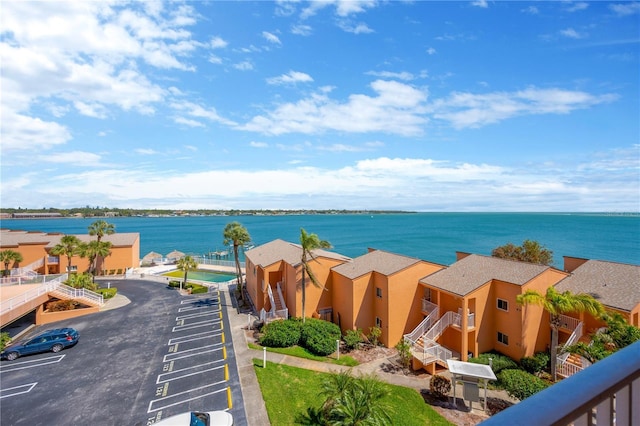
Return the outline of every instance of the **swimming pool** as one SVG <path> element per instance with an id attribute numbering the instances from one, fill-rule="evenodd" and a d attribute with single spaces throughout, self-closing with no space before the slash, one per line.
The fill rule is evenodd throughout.
<path id="1" fill-rule="evenodd" d="M 225 273 L 206 270 L 193 270 L 188 272 L 187 279 L 190 280 L 197 280 L 217 283 L 230 281 L 237 277 L 233 274 Z M 175 270 L 162 274 L 165 276 L 180 278 L 184 278 L 184 271 L 179 270 Z"/>

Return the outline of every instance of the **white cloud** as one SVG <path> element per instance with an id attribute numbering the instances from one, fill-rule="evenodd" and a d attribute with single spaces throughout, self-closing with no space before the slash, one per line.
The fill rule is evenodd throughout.
<path id="1" fill-rule="evenodd" d="M 640 2 L 630 2 L 628 3 L 612 4 L 608 6 L 611 10 L 619 16 L 625 16 L 640 13 Z"/>
<path id="2" fill-rule="evenodd" d="M 234 68 L 239 70 L 242 71 L 248 71 L 253 70 L 254 66 L 253 65 L 250 61 L 247 60 L 247 61 L 240 62 L 233 65 Z"/>
<path id="3" fill-rule="evenodd" d="M 428 55 L 433 55 L 437 53 L 436 49 L 432 47 L 429 47 L 426 51 Z"/>
<path id="4" fill-rule="evenodd" d="M 70 152 L 58 152 L 40 156 L 38 156 L 38 161 L 45 163 L 54 163 L 75 165 L 79 167 L 94 166 L 100 164 L 101 156 L 94 153 L 81 151 L 74 151 Z"/>
<path id="5" fill-rule="evenodd" d="M 412 81 L 416 77 L 411 73 L 403 71 L 403 72 L 379 71 L 369 71 L 365 73 L 365 74 L 374 76 L 387 79 L 396 79 L 406 81 Z"/>
<path id="6" fill-rule="evenodd" d="M 559 89 L 546 89 L 531 88 L 515 92 L 499 92 L 479 95 L 463 92 L 454 92 L 447 98 L 436 101 L 432 106 L 435 118 L 450 122 L 455 128 L 476 127 L 498 122 L 513 117 L 523 115 L 548 114 L 565 114 L 577 109 L 584 109 L 598 104 L 610 102 L 617 99 L 616 95 L 608 94 L 596 96 L 585 92 Z"/>
<path id="7" fill-rule="evenodd" d="M 302 24 L 296 24 L 291 27 L 291 33 L 298 35 L 304 36 L 308 36 L 312 34 L 312 27 L 308 25 Z"/>
<path id="8" fill-rule="evenodd" d="M 183 117 L 175 117 L 174 120 L 175 123 L 184 125 L 190 127 L 205 127 L 205 125 L 201 122 L 196 120 L 190 119 Z"/>
<path id="9" fill-rule="evenodd" d="M 269 145 L 267 143 L 263 142 L 252 141 L 248 144 L 252 147 L 255 148 L 267 148 Z"/>
<path id="10" fill-rule="evenodd" d="M 219 49 L 227 47 L 228 44 L 229 43 L 220 37 L 216 36 L 211 39 L 210 44 L 213 49 Z"/>
<path id="11" fill-rule="evenodd" d="M 411 86 L 393 81 L 376 80 L 370 85 L 376 96 L 370 96 L 359 94 L 350 96 L 346 102 L 341 103 L 329 98 L 326 93 L 319 93 L 295 103 L 285 103 L 280 105 L 273 111 L 261 116 L 256 116 L 240 129 L 276 135 L 291 133 L 318 133 L 330 130 L 359 133 L 378 131 L 391 134 L 410 135 L 421 134 L 427 120 L 423 115 L 425 102 L 427 97 L 426 93 Z"/>
<path id="12" fill-rule="evenodd" d="M 471 2 L 472 6 L 474 6 L 482 8 L 488 8 L 488 4 L 487 0 L 475 0 Z"/>
<path id="13" fill-rule="evenodd" d="M 155 155 L 159 153 L 156 150 L 148 148 L 138 148 L 133 151 L 137 153 L 137 154 L 144 155 Z"/>
<path id="14" fill-rule="evenodd" d="M 281 45 L 282 44 L 280 40 L 275 34 L 265 31 L 262 32 L 262 37 L 266 39 L 268 41 L 273 44 Z"/>
<path id="15" fill-rule="evenodd" d="M 170 107 L 179 112 L 187 114 L 191 117 L 200 119 L 201 118 L 206 119 L 212 122 L 216 122 L 228 125 L 235 125 L 236 123 L 220 116 L 217 112 L 215 108 L 210 107 L 208 108 L 193 102 L 185 101 L 175 101 L 170 104 Z M 182 124 L 188 124 L 188 122 L 183 119 Z M 202 126 L 202 124 L 198 122 L 198 127 Z"/>
<path id="16" fill-rule="evenodd" d="M 539 10 L 538 7 L 531 5 L 526 8 L 521 10 L 523 13 L 527 13 L 532 15 L 536 15 L 539 14 Z"/>
<path id="17" fill-rule="evenodd" d="M 338 25 L 342 30 L 349 33 L 358 34 L 365 34 L 372 33 L 375 31 L 369 27 L 364 23 L 360 23 L 354 24 L 348 21 L 344 20 L 339 20 Z"/>
<path id="18" fill-rule="evenodd" d="M 289 71 L 289 73 L 276 77 L 269 78 L 266 80 L 268 84 L 275 85 L 291 84 L 302 83 L 313 82 L 313 78 L 309 75 L 305 73 L 296 71 Z"/>
<path id="19" fill-rule="evenodd" d="M 316 14 L 320 10 L 330 6 L 334 6 L 336 15 L 340 17 L 346 17 L 351 15 L 365 12 L 368 9 L 376 7 L 378 3 L 376 0 L 360 0 L 356 1 L 350 0 L 311 0 L 308 7 L 304 8 L 300 15 L 302 19 L 306 19 Z"/>
<path id="20" fill-rule="evenodd" d="M 580 39 L 585 37 L 585 35 L 580 33 L 574 29 L 572 28 L 568 28 L 563 30 L 562 31 L 561 29 L 560 34 L 565 37 L 575 39 Z"/>
<path id="21" fill-rule="evenodd" d="M 590 6 L 587 2 L 576 2 L 574 3 L 569 3 L 565 8 L 565 10 L 569 12 L 573 12 L 585 10 Z"/>

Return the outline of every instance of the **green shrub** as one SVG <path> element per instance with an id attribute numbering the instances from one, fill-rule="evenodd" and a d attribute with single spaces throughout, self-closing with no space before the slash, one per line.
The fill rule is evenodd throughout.
<path id="1" fill-rule="evenodd" d="M 411 362 L 412 357 L 411 350 L 411 344 L 402 338 L 395 347 L 398 352 L 401 364 L 406 368 L 408 368 Z"/>
<path id="2" fill-rule="evenodd" d="M 96 292 L 102 295 L 104 300 L 107 300 L 113 298 L 117 293 L 117 288 L 113 287 L 109 288 L 101 288 L 96 290 Z"/>
<path id="3" fill-rule="evenodd" d="M 341 339 L 341 330 L 336 324 L 326 321 L 312 318 L 308 318 L 302 325 L 300 340 L 300 344 L 308 350 L 316 355 L 325 356 L 335 352 L 336 348 L 336 340 Z"/>
<path id="4" fill-rule="evenodd" d="M 448 396 L 448 395 L 451 390 L 451 380 L 443 376 L 435 374 L 430 381 L 430 390 L 432 394 L 438 398 L 442 399 Z"/>
<path id="5" fill-rule="evenodd" d="M 10 343 L 12 339 L 9 334 L 10 333 L 5 332 L 1 332 L 0 335 L 0 351 L 4 350 L 6 346 Z"/>
<path id="6" fill-rule="evenodd" d="M 491 358 L 491 363 L 493 372 L 497 375 L 501 371 L 505 369 L 517 369 L 518 365 L 515 361 L 508 357 L 504 355 L 494 352 L 489 352 L 481 354 L 477 357 L 471 358 L 467 361 L 474 363 L 490 365 L 489 358 Z"/>
<path id="7" fill-rule="evenodd" d="M 497 376 L 500 386 L 505 389 L 509 396 L 522 400 L 544 389 L 548 386 L 543 380 L 531 374 L 519 369 L 503 369 Z"/>
<path id="8" fill-rule="evenodd" d="M 272 322 L 264 326 L 262 330 L 262 335 L 260 339 L 260 344 L 269 347 L 288 347 L 296 345 L 299 342 L 301 333 L 301 322 L 293 319 L 289 319 L 287 320 L 281 320 Z"/>
<path id="9" fill-rule="evenodd" d="M 379 339 L 382 333 L 382 331 L 380 327 L 375 326 L 371 327 L 370 328 L 369 340 L 372 345 L 377 346 L 379 342 Z"/>
<path id="10" fill-rule="evenodd" d="M 201 285 L 192 283 L 188 283 L 186 287 L 187 289 L 191 289 L 191 293 L 193 294 L 197 294 L 208 293 L 208 287 Z"/>
<path id="11" fill-rule="evenodd" d="M 348 330 L 345 334 L 343 338 L 345 345 L 348 350 L 352 350 L 358 348 L 361 343 L 362 343 L 363 339 L 362 334 L 362 329 L 356 330 Z"/>
<path id="12" fill-rule="evenodd" d="M 168 286 L 172 288 L 179 288 L 180 286 L 180 281 L 172 280 L 170 282 L 169 280 Z"/>
<path id="13" fill-rule="evenodd" d="M 524 370 L 532 374 L 538 373 L 544 370 L 548 366 L 550 359 L 549 353 L 545 352 L 536 352 L 533 357 L 523 357 L 520 362 L 521 365 Z"/>

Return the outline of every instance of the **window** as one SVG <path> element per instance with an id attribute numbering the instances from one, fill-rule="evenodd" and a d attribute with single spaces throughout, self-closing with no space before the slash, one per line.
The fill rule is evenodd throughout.
<path id="1" fill-rule="evenodd" d="M 502 333 L 503 332 L 498 332 L 497 335 L 497 341 L 505 345 L 508 345 L 508 337 L 507 335 Z"/>
<path id="2" fill-rule="evenodd" d="M 501 299 L 497 299 L 497 308 L 504 311 L 508 311 L 508 302 L 505 300 Z"/>
<path id="3" fill-rule="evenodd" d="M 382 323 L 380 318 L 378 317 L 376 317 L 376 327 L 381 328 L 382 328 Z"/>
<path id="4" fill-rule="evenodd" d="M 382 289 L 378 287 L 376 287 L 376 295 L 378 298 L 382 298 Z"/>

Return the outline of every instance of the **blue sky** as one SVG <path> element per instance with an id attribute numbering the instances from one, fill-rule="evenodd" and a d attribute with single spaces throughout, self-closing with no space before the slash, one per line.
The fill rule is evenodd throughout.
<path id="1" fill-rule="evenodd" d="M 640 211 L 640 3 L 623 1 L 450 2 L 329 0 L 325 1 L 191 2 L 3 2 L 1 18 L 1 206 L 29 208 L 100 206 L 125 208 L 218 209 L 380 209 L 434 211 Z"/>

